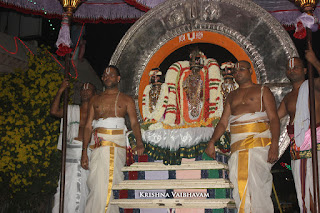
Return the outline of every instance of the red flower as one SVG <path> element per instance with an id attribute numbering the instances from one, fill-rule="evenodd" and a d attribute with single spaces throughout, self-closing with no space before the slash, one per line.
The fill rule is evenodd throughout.
<path id="1" fill-rule="evenodd" d="M 57 51 L 56 50 L 57 55 L 61 56 L 65 56 L 65 55 L 70 53 L 72 52 L 72 48 L 69 47 L 62 44 L 60 44 Z"/>
<path id="2" fill-rule="evenodd" d="M 306 36 L 306 30 L 302 22 L 300 21 L 298 22 L 297 23 L 297 24 L 295 32 L 293 35 L 295 38 L 300 39 L 304 39 Z"/>

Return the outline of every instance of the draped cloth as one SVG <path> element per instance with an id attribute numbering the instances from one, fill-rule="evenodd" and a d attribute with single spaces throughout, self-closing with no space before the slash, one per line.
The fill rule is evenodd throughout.
<path id="1" fill-rule="evenodd" d="M 310 120 L 309 107 L 309 92 L 308 81 L 306 80 L 300 87 L 297 100 L 295 117 L 294 121 L 294 125 L 288 125 L 287 129 L 290 141 L 291 167 L 296 189 L 297 197 L 300 209 L 300 212 L 311 212 L 310 205 L 311 200 L 313 200 L 313 178 L 312 163 L 311 140 Z M 317 138 L 318 162 L 319 165 L 320 145 L 320 128 L 318 123 L 316 130 Z"/>
<path id="2" fill-rule="evenodd" d="M 126 158 L 126 140 L 125 131 L 126 127 L 124 122 L 124 118 L 108 118 L 106 119 L 100 119 L 93 122 L 94 135 L 89 147 L 93 149 L 92 152 L 89 163 L 89 170 L 90 172 L 87 183 L 90 190 L 85 211 L 87 213 L 101 213 L 105 212 L 110 213 L 115 213 L 119 212 L 119 207 L 110 204 L 110 202 L 113 198 L 112 189 L 113 184 L 119 184 L 123 179 L 123 174 L 121 170 L 125 164 Z"/>
<path id="3" fill-rule="evenodd" d="M 308 80 L 307 80 L 302 83 L 302 84 L 299 89 L 299 91 L 296 106 L 296 111 L 294 121 L 294 130 L 295 128 L 294 134 L 295 142 L 298 147 L 302 146 L 304 142 L 305 134 L 305 133 L 309 128 L 310 123 L 309 102 L 309 93 Z"/>
<path id="4" fill-rule="evenodd" d="M 268 119 L 266 112 L 257 112 L 253 113 L 248 113 L 240 115 L 231 115 L 229 122 L 230 126 L 231 140 L 231 156 L 228 162 L 229 168 L 229 177 L 234 186 L 233 195 L 239 212 L 266 213 L 273 212 L 273 204 L 271 199 L 272 181 L 272 176 L 270 172 L 272 165 L 267 162 L 269 147 L 270 142 L 271 144 L 271 133 L 269 129 Z"/>
<path id="5" fill-rule="evenodd" d="M 80 106 L 78 105 L 68 105 L 67 122 L 67 144 L 72 144 L 74 138 L 78 137 L 79 128 L 80 120 Z M 60 129 L 60 133 L 59 135 L 57 149 L 62 150 L 62 140 L 63 122 L 63 117 L 61 120 Z"/>
<path id="6" fill-rule="evenodd" d="M 89 172 L 81 167 L 82 142 L 74 139 L 78 136 L 80 117 L 80 107 L 77 105 L 68 105 L 68 115 L 67 122 L 68 120 L 67 135 L 66 165 L 65 180 L 65 189 L 64 212 L 67 213 L 82 213 L 84 212 L 87 196 L 89 191 L 86 183 Z M 54 205 L 52 211 L 54 213 L 59 213 L 60 187 L 60 180 L 59 182 L 56 194 L 54 196 Z M 62 145 L 62 120 L 61 122 L 61 133 L 59 136 L 58 145 L 57 149 L 61 149 Z M 88 151 L 88 155 L 90 156 L 90 151 Z"/>
<path id="7" fill-rule="evenodd" d="M 287 129 L 290 140 L 291 167 L 296 189 L 297 197 L 301 213 L 311 212 L 310 205 L 312 199 L 313 201 L 313 183 L 312 156 L 311 149 L 305 150 L 300 150 L 301 147 L 297 147 L 295 143 L 294 130 L 295 130 L 293 125 L 288 125 Z M 320 153 L 319 148 L 320 148 L 319 144 L 320 140 L 320 128 L 318 123 L 316 131 L 317 132 L 318 148 L 318 165 L 320 162 Z M 304 144 L 311 143 L 310 130 L 309 128 L 305 133 Z M 319 176 L 320 177 L 320 173 Z"/>

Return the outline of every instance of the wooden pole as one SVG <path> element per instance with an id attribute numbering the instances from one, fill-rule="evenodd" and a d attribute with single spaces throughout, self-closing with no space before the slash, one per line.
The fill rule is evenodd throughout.
<path id="1" fill-rule="evenodd" d="M 64 204 L 65 184 L 65 167 L 66 163 L 67 135 L 67 128 L 68 120 L 67 122 L 68 108 L 68 100 L 69 88 L 66 88 L 64 92 L 64 96 L 63 115 L 63 125 L 62 144 L 62 150 L 61 169 L 60 189 L 59 212 L 59 213 L 63 213 L 64 211 Z M 65 55 L 65 78 L 69 78 L 70 66 L 70 53 L 69 53 Z M 68 15 L 69 19 L 68 23 L 70 24 L 71 19 Z"/>
<path id="2" fill-rule="evenodd" d="M 64 92 L 64 96 L 63 115 L 63 126 L 62 145 L 62 150 L 61 169 L 60 189 L 59 213 L 63 213 L 64 211 L 64 203 L 65 185 L 65 172 L 66 156 L 66 152 L 67 146 L 66 148 L 67 140 L 67 125 L 68 105 L 68 98 L 69 88 L 66 88 Z M 68 78 L 69 73 L 70 69 L 70 54 L 66 54 L 65 59 L 65 78 Z"/>
<path id="3" fill-rule="evenodd" d="M 312 143 L 312 160 L 313 182 L 313 195 L 314 193 L 313 202 L 313 207 L 314 211 L 312 212 L 318 212 L 319 206 L 319 181 L 318 166 L 317 145 L 316 125 L 315 102 L 314 84 L 313 67 L 312 65 L 309 61 L 307 66 L 308 70 L 309 95 L 309 99 L 310 121 L 311 137 Z M 311 50 L 312 48 L 312 33 L 311 29 L 307 28 L 307 39 L 308 49 Z"/>

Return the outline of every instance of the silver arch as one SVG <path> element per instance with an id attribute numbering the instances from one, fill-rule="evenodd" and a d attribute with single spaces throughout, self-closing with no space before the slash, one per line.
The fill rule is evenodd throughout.
<path id="1" fill-rule="evenodd" d="M 269 86 L 274 93 L 278 104 L 286 92 L 291 89 L 285 74 L 286 61 L 291 57 L 299 55 L 290 37 L 281 24 L 266 11 L 255 3 L 249 0 L 168 0 L 149 11 L 142 17 L 130 28 L 117 47 L 111 59 L 110 64 L 114 64 L 118 66 L 121 71 L 122 80 L 120 86 L 122 91 L 137 98 L 140 79 L 151 57 L 165 44 L 170 40 L 182 34 L 193 31 L 208 31 L 221 34 L 229 38 L 235 42 L 246 52 L 254 66 L 258 82 Z M 283 153 L 288 144 L 288 137 L 283 129 L 281 136 L 282 142 L 280 145 L 280 154 Z M 282 129 L 286 126 L 287 118 L 282 123 Z"/>

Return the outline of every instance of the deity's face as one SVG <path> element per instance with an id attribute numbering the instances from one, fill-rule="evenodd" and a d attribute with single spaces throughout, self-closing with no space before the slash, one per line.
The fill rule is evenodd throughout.
<path id="1" fill-rule="evenodd" d="M 116 87 L 118 84 L 120 80 L 120 77 L 115 69 L 111 67 L 108 67 L 104 72 L 101 78 L 106 88 L 106 89 L 110 89 Z"/>
<path id="2" fill-rule="evenodd" d="M 198 66 L 192 66 L 190 67 L 193 73 L 199 73 L 202 67 Z"/>
<path id="3" fill-rule="evenodd" d="M 303 61 L 299 58 L 291 58 L 288 62 L 286 71 L 286 75 L 288 78 L 292 83 L 301 81 L 305 80 L 306 68 L 304 68 Z"/>
<path id="4" fill-rule="evenodd" d="M 251 77 L 252 71 L 251 67 L 249 63 L 244 61 L 240 61 L 235 64 L 234 73 L 234 77 L 237 83 L 240 84 L 247 83 L 245 82 L 251 81 Z"/>
<path id="5" fill-rule="evenodd" d="M 150 78 L 150 83 L 152 84 L 159 83 L 160 79 L 160 76 L 158 75 L 152 75 Z"/>
<path id="6" fill-rule="evenodd" d="M 198 67 L 196 68 L 201 69 L 204 65 L 204 61 L 203 59 L 200 51 L 192 51 L 190 55 L 190 68 L 193 69 L 193 67 Z"/>
<path id="7" fill-rule="evenodd" d="M 234 68 L 230 67 L 227 67 L 221 70 L 223 78 L 225 79 L 223 80 L 232 79 L 233 79 Z"/>
<path id="8" fill-rule="evenodd" d="M 80 91 L 81 100 L 82 102 L 86 102 L 90 100 L 91 97 L 95 95 L 95 91 L 96 91 L 94 86 L 92 84 L 88 83 L 84 83 Z"/>

